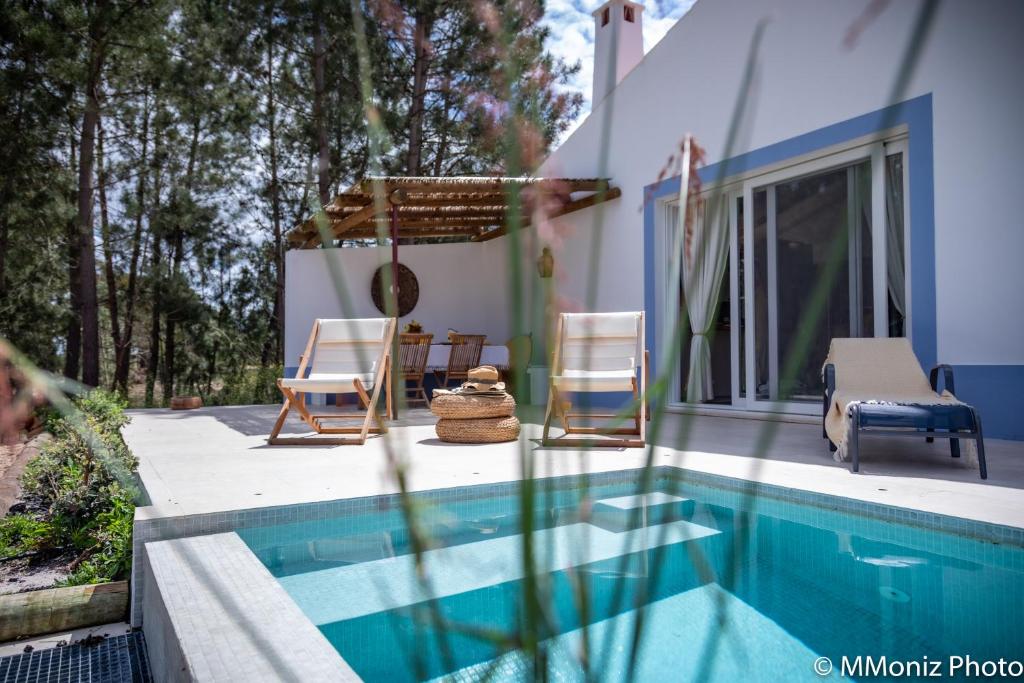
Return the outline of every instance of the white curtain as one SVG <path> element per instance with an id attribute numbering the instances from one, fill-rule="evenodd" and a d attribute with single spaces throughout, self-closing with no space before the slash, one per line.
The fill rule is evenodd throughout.
<path id="1" fill-rule="evenodd" d="M 886 165 L 886 195 L 885 202 L 887 218 L 886 225 L 886 259 L 888 291 L 894 306 L 902 316 L 906 317 L 906 284 L 904 248 L 904 221 L 902 181 L 898 168 L 893 162 L 899 156 L 889 156 Z"/>
<path id="2" fill-rule="evenodd" d="M 711 363 L 711 348 L 707 337 L 714 325 L 721 287 L 728 259 L 729 240 L 726 197 L 722 198 L 717 210 L 702 199 L 691 199 L 691 209 L 693 213 L 692 234 L 687 248 L 685 236 L 685 213 L 680 209 L 680 234 L 684 235 L 684 245 L 682 261 L 683 290 L 692 333 L 690 349 L 686 401 L 694 404 L 714 399 Z M 685 201 L 685 193 L 680 200 Z"/>

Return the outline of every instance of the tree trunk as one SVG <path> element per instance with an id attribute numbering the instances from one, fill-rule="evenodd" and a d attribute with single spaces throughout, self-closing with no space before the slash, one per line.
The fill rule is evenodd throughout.
<path id="1" fill-rule="evenodd" d="M 78 234 L 76 218 L 71 218 L 67 224 L 68 273 L 69 299 L 68 324 L 66 335 L 64 367 L 63 373 L 65 377 L 77 381 L 80 372 L 81 336 L 81 314 L 78 246 Z M 75 168 L 77 164 L 76 144 L 72 141 L 70 151 L 70 168 Z"/>
<path id="2" fill-rule="evenodd" d="M 0 218 L 0 300 L 4 299 L 6 295 L 6 279 L 5 264 L 9 241 L 9 224 L 7 212 L 3 212 L 2 218 Z"/>
<path id="3" fill-rule="evenodd" d="M 4 301 L 6 296 L 6 260 L 9 247 L 9 212 L 3 209 L 0 213 L 0 301 Z M 15 191 L 13 174 L 6 174 L 3 184 L 3 192 L 0 196 L 1 206 L 6 208 Z M 24 96 L 24 90 L 18 91 L 16 108 L 17 112 L 16 123 L 11 133 L 17 135 L 20 130 L 23 110 L 22 103 Z"/>
<path id="4" fill-rule="evenodd" d="M 330 180 L 330 160 L 324 108 L 325 90 L 325 75 L 326 47 L 323 31 L 322 21 L 319 10 L 314 9 L 313 44 L 313 81 L 314 85 L 313 116 L 317 141 L 318 159 L 318 191 L 321 206 L 325 206 L 331 201 Z"/>
<path id="5" fill-rule="evenodd" d="M 0 301 L 4 301 L 6 296 L 7 289 L 6 272 L 6 262 L 9 245 L 9 211 L 0 211 L 0 246 Z M 0 201 L 4 202 L 4 207 L 14 194 L 13 180 L 9 174 L 4 183 L 4 191 Z"/>
<path id="6" fill-rule="evenodd" d="M 158 97 L 155 101 L 154 132 L 154 153 L 152 159 L 154 183 L 149 222 L 151 233 L 152 249 L 150 257 L 151 305 L 151 313 L 149 335 L 149 350 L 146 368 L 145 391 L 145 405 L 151 408 L 154 404 L 155 385 L 160 364 L 160 320 L 163 306 L 162 295 L 164 284 L 161 272 L 162 262 L 162 241 L 163 237 L 157 227 L 160 221 L 154 222 L 154 217 L 160 208 L 162 187 L 162 169 L 160 164 L 162 156 L 162 141 L 161 130 L 157 123 L 160 119 L 160 103 Z"/>
<path id="7" fill-rule="evenodd" d="M 167 309 L 166 314 L 163 373 L 161 377 L 162 389 L 162 395 L 165 403 L 171 399 L 174 393 L 174 387 L 177 377 L 176 352 L 176 330 L 179 314 L 176 306 Z M 170 281 L 175 284 L 171 285 L 177 290 L 178 285 L 177 281 L 183 258 L 183 232 L 180 226 L 176 226 L 169 244 L 171 248 L 172 257 L 170 275 Z"/>
<path id="8" fill-rule="evenodd" d="M 267 40 L 267 71 L 268 77 L 267 110 L 269 146 L 271 214 L 272 223 L 275 275 L 275 292 L 271 315 L 273 335 L 268 335 L 261 352 L 261 364 L 264 368 L 269 364 L 272 350 L 274 363 L 281 363 L 283 356 L 285 264 L 284 261 L 284 243 L 282 229 L 282 216 L 278 170 L 278 161 L 275 88 L 275 61 L 273 41 Z M 268 25 L 268 34 L 272 26 Z"/>
<path id="9" fill-rule="evenodd" d="M 148 172 L 147 165 L 148 135 L 149 118 L 148 98 L 142 112 L 143 119 L 142 124 L 141 155 L 136 191 L 136 212 L 134 229 L 132 237 L 131 254 L 127 286 L 125 296 L 125 318 L 120 343 L 116 350 L 114 387 L 127 396 L 133 338 L 135 306 L 137 295 L 138 269 L 141 251 L 146 181 Z"/>
<path id="10" fill-rule="evenodd" d="M 433 176 L 439 176 L 443 175 L 443 166 L 447 152 L 450 122 L 449 121 L 450 109 L 448 92 L 451 84 L 449 82 L 444 89 L 445 93 L 443 100 L 443 122 L 441 126 L 440 135 L 433 166 Z"/>
<path id="11" fill-rule="evenodd" d="M 430 58 L 430 46 L 429 39 L 432 28 L 433 17 L 421 8 L 416 11 L 413 35 L 413 89 L 409 113 L 409 144 L 407 158 L 407 174 L 411 176 L 420 176 L 422 152 L 422 141 L 428 67 Z"/>
<path id="12" fill-rule="evenodd" d="M 164 349 L 164 371 L 162 381 L 163 397 L 166 403 L 173 395 L 178 373 L 176 349 L 176 338 L 177 324 L 180 318 L 180 303 L 176 296 L 175 305 L 166 311 L 166 325 Z M 180 202 L 175 212 L 178 214 L 170 242 L 172 256 L 170 276 L 174 289 L 178 291 L 184 252 L 184 229 L 180 213 L 182 209 Z M 191 198 L 201 125 L 198 113 L 193 118 L 191 139 L 184 183 L 186 209 L 190 214 L 192 205 Z"/>
<path id="13" fill-rule="evenodd" d="M 99 81 L 103 66 L 103 44 L 99 19 L 94 19 L 89 30 L 89 59 L 85 90 L 85 110 L 82 116 L 82 130 L 78 158 L 78 266 L 80 297 L 82 309 L 82 383 L 93 387 L 99 385 L 99 306 L 96 294 L 96 247 L 92 231 L 92 189 L 93 155 L 96 143 L 96 124 L 99 120 Z"/>
<path id="14" fill-rule="evenodd" d="M 77 213 L 78 245 L 78 268 L 80 296 L 82 335 L 82 380 L 84 384 L 94 387 L 99 385 L 100 367 L 99 327 L 96 267 L 92 209 L 93 171 L 96 128 L 99 117 L 98 91 L 104 57 L 104 50 L 99 21 L 93 21 L 90 31 L 89 61 L 85 97 L 85 106 L 82 121 L 79 154 Z"/>
<path id="15" fill-rule="evenodd" d="M 122 333 L 120 324 L 116 277 L 114 264 L 113 247 L 113 238 L 110 227 L 106 187 L 108 178 L 105 166 L 104 149 L 104 131 L 101 117 L 98 121 L 97 126 L 98 135 L 96 160 L 98 193 L 100 209 L 100 221 L 107 293 L 106 301 L 110 320 L 112 341 L 115 352 L 122 348 Z M 116 379 L 111 382 L 112 388 L 116 388 Z"/>
<path id="16" fill-rule="evenodd" d="M 162 280 L 160 273 L 162 256 L 160 236 L 154 234 L 151 261 L 150 274 L 152 283 L 151 290 L 151 315 L 149 341 L 149 356 L 146 370 L 145 405 L 151 408 L 154 404 L 154 396 L 155 386 L 160 360 L 160 333 L 161 329 L 160 320 L 162 305 Z"/>

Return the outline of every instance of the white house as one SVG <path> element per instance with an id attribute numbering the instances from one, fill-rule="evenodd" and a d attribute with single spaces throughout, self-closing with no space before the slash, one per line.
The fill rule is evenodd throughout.
<path id="1" fill-rule="evenodd" d="M 1024 5 L 1016 0 L 870 3 L 805 0 L 700 0 L 647 55 L 642 55 L 642 6 L 623 0 L 611 0 L 595 12 L 594 111 L 549 158 L 536 175 L 554 177 L 610 177 L 622 198 L 557 219 L 554 278 L 559 305 L 605 311 L 645 309 L 654 373 L 677 363 L 670 405 L 678 410 L 803 413 L 820 412 L 820 369 L 830 337 L 906 335 L 926 369 L 939 362 L 954 366 L 957 396 L 979 407 L 988 436 L 1023 439 L 1024 426 L 1018 415 L 1024 381 L 1024 224 L 1012 201 L 1021 183 L 1015 165 L 1024 159 L 1024 40 Z M 402 247 L 400 259 L 420 277 L 421 301 L 411 315 L 437 335 L 449 328 L 484 332 L 500 343 L 513 332 L 508 309 L 509 237 L 479 243 Z M 699 292 L 688 292 L 693 305 L 720 281 L 720 303 L 702 302 L 697 313 L 711 337 L 709 377 L 687 390 L 690 343 L 682 344 L 680 359 L 668 358 L 668 340 L 681 320 L 680 285 L 671 266 L 679 247 L 678 175 L 658 182 L 660 173 L 687 133 L 706 151 L 702 197 L 720 202 L 704 208 L 706 219 L 697 229 L 724 236 L 723 271 Z M 391 254 L 388 249 L 295 250 L 288 254 L 286 358 L 297 358 L 313 317 L 377 314 L 368 295 L 369 276 Z M 348 306 L 326 291 L 332 259 L 349 284 Z M 779 388 L 792 347 L 807 350 L 790 364 L 791 392 Z M 816 283 L 833 282 L 821 307 L 812 306 Z M 537 304 L 530 325 L 539 337 L 544 318 Z M 536 258 L 540 242 L 527 240 L 528 262 Z M 531 297 L 541 300 L 540 280 L 532 278 Z"/>

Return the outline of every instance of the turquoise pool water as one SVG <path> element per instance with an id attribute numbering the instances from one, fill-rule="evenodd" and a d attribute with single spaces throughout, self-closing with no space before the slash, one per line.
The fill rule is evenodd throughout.
<path id="1" fill-rule="evenodd" d="M 753 498 L 733 490 L 686 483 L 663 475 L 650 494 L 639 498 L 631 481 L 582 488 L 559 481 L 541 485 L 532 513 L 533 541 L 548 630 L 541 634 L 548 676 L 554 680 L 585 680 L 579 653 L 587 651 L 591 675 L 598 680 L 619 681 L 634 680 L 784 681 L 821 679 L 814 666 L 820 656 L 831 660 L 830 677 L 906 679 L 905 673 L 941 671 L 944 677 L 965 677 L 986 662 L 1004 661 L 1002 672 L 1024 657 L 1024 549 L 773 498 Z M 535 670 L 508 641 L 489 636 L 515 636 L 524 602 L 523 536 L 517 484 L 461 489 L 454 496 L 435 491 L 416 498 L 424 529 L 433 546 L 423 555 L 429 591 L 419 582 L 402 513 L 378 500 L 344 516 L 238 531 L 242 538 L 359 675 L 368 681 L 457 680 L 530 680 Z M 633 634 L 642 617 L 642 636 L 631 665 Z M 449 626 L 434 629 L 439 617 Z"/>

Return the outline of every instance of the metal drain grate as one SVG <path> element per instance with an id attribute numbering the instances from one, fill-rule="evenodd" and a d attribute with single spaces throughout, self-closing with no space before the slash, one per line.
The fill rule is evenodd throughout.
<path id="1" fill-rule="evenodd" d="M 149 683 L 151 679 L 144 637 L 140 630 L 132 633 L 107 638 L 95 645 L 83 645 L 77 644 L 0 658 L 0 683 Z"/>

